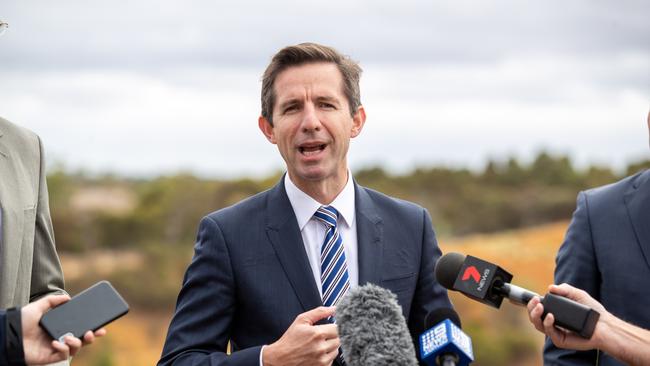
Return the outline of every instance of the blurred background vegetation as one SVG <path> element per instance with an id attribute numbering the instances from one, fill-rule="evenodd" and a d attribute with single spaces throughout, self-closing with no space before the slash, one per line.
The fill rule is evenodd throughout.
<path id="1" fill-rule="evenodd" d="M 67 289 L 72 295 L 101 279 L 110 280 L 132 306 L 131 314 L 109 326 L 109 335 L 100 342 L 82 351 L 74 361 L 74 365 L 151 365 L 157 362 L 185 270 L 192 256 L 195 233 L 200 218 L 210 212 L 230 205 L 276 184 L 282 172 L 260 180 L 246 179 L 227 180 L 203 179 L 187 173 L 141 180 L 108 175 L 98 176 L 68 172 L 63 168 L 55 168 L 48 176 L 52 216 L 58 249 L 63 263 Z M 603 166 L 592 166 L 578 170 L 568 157 L 541 152 L 532 162 L 523 163 L 514 158 L 489 162 L 483 171 L 443 167 L 422 167 L 404 175 L 392 175 L 378 166 L 353 172 L 358 183 L 394 196 L 415 202 L 427 208 L 432 217 L 443 251 L 459 251 L 495 260 L 516 275 L 515 282 L 542 292 L 551 281 L 555 254 L 575 206 L 576 195 L 580 190 L 613 182 L 650 166 L 650 160 L 631 164 L 622 172 Z M 474 343 L 478 365 L 539 365 L 542 338 L 526 322 L 525 311 L 493 310 L 453 294 L 452 298 Z"/>

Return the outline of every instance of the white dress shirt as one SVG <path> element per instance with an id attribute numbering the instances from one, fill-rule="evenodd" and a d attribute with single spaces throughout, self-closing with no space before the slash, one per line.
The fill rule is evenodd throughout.
<path id="1" fill-rule="evenodd" d="M 299 189 L 286 174 L 284 181 L 285 189 L 296 217 L 315 282 L 322 299 L 322 284 L 320 278 L 320 250 L 325 239 L 326 227 L 323 223 L 312 217 L 321 205 L 321 204 Z M 339 219 L 337 223 L 337 229 L 342 239 L 346 258 L 350 288 L 358 286 L 358 258 L 357 229 L 355 217 L 355 191 L 351 173 L 348 170 L 348 179 L 344 188 L 329 206 L 333 206 L 339 213 Z M 263 354 L 265 346 L 260 350 L 259 365 L 263 366 Z"/>
<path id="2" fill-rule="evenodd" d="M 322 298 L 321 267 L 320 253 L 327 229 L 325 225 L 313 217 L 321 204 L 299 189 L 286 174 L 284 181 L 285 189 L 294 211 L 314 278 Z M 342 240 L 345 252 L 347 264 L 350 287 L 358 286 L 358 263 L 357 230 L 355 215 L 355 193 L 353 181 L 348 171 L 348 180 L 343 190 L 329 205 L 335 208 L 339 213 L 339 218 L 337 222 L 337 228 Z"/>

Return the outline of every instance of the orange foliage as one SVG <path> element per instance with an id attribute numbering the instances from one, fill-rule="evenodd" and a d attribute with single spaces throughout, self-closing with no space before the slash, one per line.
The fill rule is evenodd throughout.
<path id="1" fill-rule="evenodd" d="M 160 357 L 169 322 L 172 314 L 155 314 L 134 310 L 122 318 L 106 327 L 108 334 L 103 338 L 98 339 L 95 343 L 82 349 L 75 359 L 72 364 L 76 366 L 112 366 L 125 365 L 136 366 L 155 365 Z"/>
<path id="2" fill-rule="evenodd" d="M 440 246 L 443 253 L 456 252 L 475 256 L 498 265 L 514 275 L 512 283 L 541 294 L 547 293 L 547 286 L 553 282 L 553 275 L 556 253 L 562 241 L 568 224 L 563 222 L 519 230 L 507 231 L 495 234 L 483 235 L 474 235 L 461 238 L 440 239 Z M 529 324 L 526 310 L 505 300 L 500 309 L 495 309 L 476 302 L 456 292 L 450 292 L 450 297 L 464 324 L 471 324 L 492 336 L 509 332 L 516 334 L 526 334 L 535 344 L 535 353 L 526 355 L 520 359 L 509 358 L 508 365 L 541 365 L 541 351 L 544 337 Z M 480 351 L 475 343 L 475 351 L 480 356 Z M 477 364 L 481 364 L 481 359 L 477 356 Z M 472 338 L 472 328 L 467 331 Z"/>

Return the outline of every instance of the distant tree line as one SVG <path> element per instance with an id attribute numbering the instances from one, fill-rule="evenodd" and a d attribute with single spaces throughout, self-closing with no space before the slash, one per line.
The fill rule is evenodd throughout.
<path id="1" fill-rule="evenodd" d="M 415 202 L 425 207 L 431 214 L 436 231 L 444 235 L 458 235 L 518 228 L 560 220 L 568 220 L 574 210 L 576 195 L 580 190 L 613 182 L 625 176 L 649 167 L 650 160 L 629 165 L 626 171 L 618 174 L 608 167 L 592 166 L 579 171 L 566 156 L 555 156 L 542 152 L 531 163 L 523 164 L 514 158 L 503 161 L 490 161 L 482 171 L 443 167 L 419 168 L 406 175 L 393 175 L 379 167 L 363 169 L 354 173 L 355 179 L 361 184 L 393 196 Z M 269 188 L 278 182 L 281 172 L 260 180 L 245 179 L 221 180 L 202 179 L 187 173 L 142 180 L 110 176 L 94 177 L 79 173 L 73 174 L 60 169 L 51 173 L 48 178 L 52 213 L 59 250 L 80 252 L 87 249 L 108 248 L 137 248 L 158 245 L 187 247 L 192 245 L 200 218 L 210 212 L 233 204 L 242 199 Z M 98 187 L 112 190 L 99 191 L 100 199 L 109 207 L 115 191 L 127 193 L 133 199 L 130 206 L 118 212 L 103 208 L 102 204 L 87 208 L 79 208 L 73 204 L 80 193 Z"/>
<path id="2" fill-rule="evenodd" d="M 161 309 L 171 312 L 186 267 L 190 259 L 199 220 L 208 213 L 230 205 L 273 186 L 281 176 L 280 172 L 264 179 L 211 180 L 185 174 L 146 179 L 133 179 L 111 176 L 95 177 L 80 173 L 71 173 L 59 168 L 48 176 L 51 208 L 58 249 L 64 257 L 76 254 L 85 259 L 97 250 L 136 251 L 143 260 L 142 268 L 122 268 L 107 274 L 98 267 L 87 265 L 83 276 L 66 280 L 66 287 L 73 294 L 101 279 L 109 279 L 131 304 L 146 309 Z M 617 174 L 607 167 L 591 167 L 581 170 L 576 169 L 568 158 L 541 153 L 531 163 L 523 164 L 515 159 L 488 162 L 482 171 L 441 167 L 420 168 L 404 175 L 393 175 L 378 167 L 355 171 L 354 176 L 358 183 L 391 195 L 418 203 L 429 210 L 437 233 L 445 236 L 505 230 L 569 219 L 575 206 L 576 193 L 580 190 L 613 182 L 622 177 L 650 166 L 650 161 L 630 165 L 626 172 Z"/>

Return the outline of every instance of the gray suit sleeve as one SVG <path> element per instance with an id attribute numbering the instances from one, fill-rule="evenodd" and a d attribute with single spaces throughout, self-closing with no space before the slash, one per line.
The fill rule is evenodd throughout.
<path id="1" fill-rule="evenodd" d="M 554 280 L 556 284 L 566 283 L 586 291 L 595 299 L 600 299 L 600 285 L 601 281 L 597 264 L 592 236 L 589 213 L 588 195 L 580 191 L 577 201 L 577 206 L 563 242 L 557 254 Z M 597 351 L 575 351 L 556 348 L 547 336 L 544 348 L 544 365 L 595 365 L 597 358 Z"/>
<path id="2" fill-rule="evenodd" d="M 53 230 L 49 206 L 49 198 L 46 180 L 45 165 L 42 142 L 39 137 L 38 141 L 39 155 L 39 169 L 38 196 L 35 220 L 34 249 L 31 281 L 30 302 L 35 300 L 45 295 L 53 293 L 64 293 L 64 282 L 63 275 L 59 259 L 56 250 Z"/>

